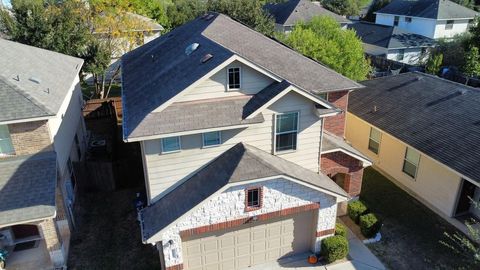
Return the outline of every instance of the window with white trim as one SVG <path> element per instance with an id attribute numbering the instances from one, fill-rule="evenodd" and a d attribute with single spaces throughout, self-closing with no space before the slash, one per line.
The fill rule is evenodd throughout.
<path id="1" fill-rule="evenodd" d="M 406 150 L 403 166 L 402 171 L 411 177 L 415 179 L 417 172 L 420 159 L 420 153 L 417 151 L 411 148 L 407 147 Z"/>
<path id="2" fill-rule="evenodd" d="M 399 49 L 398 52 L 397 57 L 397 61 L 405 60 L 404 59 L 405 50 L 403 49 Z"/>
<path id="3" fill-rule="evenodd" d="M 275 129 L 275 152 L 278 152 L 292 150 L 297 150 L 297 144 L 299 116 L 299 112 L 292 112 L 288 113 L 276 114 Z"/>
<path id="4" fill-rule="evenodd" d="M 204 133 L 202 134 L 203 142 L 203 147 L 208 147 L 217 146 L 221 144 L 221 132 L 219 131 L 216 131 L 212 132 Z"/>
<path id="5" fill-rule="evenodd" d="M 228 90 L 239 90 L 241 87 L 241 71 L 240 67 L 230 67 L 232 68 L 228 68 L 228 73 L 227 71 L 228 79 Z"/>
<path id="6" fill-rule="evenodd" d="M 326 101 L 328 101 L 328 93 L 319 93 L 318 96 Z"/>
<path id="7" fill-rule="evenodd" d="M 3 155 L 12 155 L 15 153 L 9 130 L 7 125 L 0 125 L 0 156 Z"/>
<path id="8" fill-rule="evenodd" d="M 398 26 L 400 18 L 399 16 L 394 16 L 394 26 Z"/>
<path id="9" fill-rule="evenodd" d="M 368 149 L 374 153 L 377 154 L 379 153 L 379 149 L 381 141 L 381 132 L 378 130 L 372 127 L 371 126 L 369 138 Z"/>
<path id="10" fill-rule="evenodd" d="M 445 26 L 445 30 L 449 30 L 453 29 L 454 24 L 454 20 L 447 20 Z"/>
<path id="11" fill-rule="evenodd" d="M 161 139 L 162 149 L 162 153 L 167 153 L 176 152 L 180 151 L 181 147 L 180 142 L 180 137 L 178 136 L 174 137 L 163 138 Z"/>
<path id="12" fill-rule="evenodd" d="M 412 17 L 405 17 L 405 22 L 410 23 L 412 22 Z"/>

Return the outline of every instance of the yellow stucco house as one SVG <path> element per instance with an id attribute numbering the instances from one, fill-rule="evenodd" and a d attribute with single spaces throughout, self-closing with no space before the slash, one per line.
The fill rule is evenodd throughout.
<path id="1" fill-rule="evenodd" d="M 458 227 L 463 227 L 461 222 L 467 218 L 480 219 L 480 210 L 473 207 L 469 198 L 479 201 L 480 197 L 480 90 L 421 73 L 413 72 L 361 82 L 367 87 L 361 91 L 354 91 L 350 96 L 346 125 L 346 138 L 353 146 L 372 160 L 376 169 L 380 171 L 403 189 Z"/>

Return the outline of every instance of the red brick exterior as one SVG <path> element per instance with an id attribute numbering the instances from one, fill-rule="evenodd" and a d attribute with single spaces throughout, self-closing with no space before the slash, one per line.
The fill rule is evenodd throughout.
<path id="1" fill-rule="evenodd" d="M 189 236 L 201 234 L 240 226 L 253 221 L 253 217 L 248 217 L 225 222 L 203 226 L 186 230 L 180 232 L 180 236 L 183 238 Z M 303 212 L 314 210 L 320 208 L 320 203 L 314 203 L 306 205 L 285 209 L 278 211 L 262 214 L 256 216 L 257 221 L 263 221 L 275 218 L 287 216 Z"/>
<path id="2" fill-rule="evenodd" d="M 169 266 L 171 267 L 166 267 L 165 270 L 182 270 L 184 269 L 183 264 L 177 264 L 179 265 Z"/>
<path id="3" fill-rule="evenodd" d="M 328 94 L 328 101 L 335 105 L 337 107 L 344 111 L 340 114 L 335 116 L 327 117 L 324 121 L 324 129 L 334 134 L 343 138 L 344 136 L 346 114 L 348 103 L 348 99 L 349 91 L 345 89 L 344 91 L 332 92 Z"/>
<path id="4" fill-rule="evenodd" d="M 335 228 L 331 229 L 329 229 L 321 231 L 316 232 L 316 237 L 318 237 L 334 234 L 335 232 Z"/>
<path id="5" fill-rule="evenodd" d="M 363 170 L 362 161 L 356 159 L 342 152 L 338 151 L 337 152 L 322 154 L 321 157 L 321 172 L 331 177 L 335 176 L 338 173 L 342 173 L 346 174 L 343 188 L 348 194 L 352 196 L 356 196 L 360 194 L 362 182 L 363 174 Z"/>

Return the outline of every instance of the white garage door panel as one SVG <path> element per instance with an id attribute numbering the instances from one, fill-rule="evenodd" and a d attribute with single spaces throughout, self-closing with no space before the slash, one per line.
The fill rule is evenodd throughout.
<path id="1" fill-rule="evenodd" d="M 313 219 L 314 213 L 310 211 L 287 217 L 271 220 L 267 222 L 259 222 L 243 225 L 234 229 L 204 234 L 185 239 L 183 241 L 184 263 L 185 269 L 190 270 L 223 270 L 240 269 L 276 260 L 282 257 L 310 250 L 313 237 Z"/>

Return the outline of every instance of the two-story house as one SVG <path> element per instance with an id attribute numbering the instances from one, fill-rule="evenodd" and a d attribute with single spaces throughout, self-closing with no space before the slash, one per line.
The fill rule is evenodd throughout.
<path id="1" fill-rule="evenodd" d="M 275 20 L 275 29 L 278 31 L 287 33 L 292 31 L 293 27 L 300 22 L 309 22 L 314 16 L 328 16 L 334 19 L 343 27 L 344 27 L 352 22 L 346 18 L 328 10 L 321 6 L 320 2 L 307 0 L 291 0 L 277 3 L 267 3 L 264 8 Z"/>
<path id="2" fill-rule="evenodd" d="M 75 180 L 72 163 L 83 158 L 85 150 L 85 128 L 81 111 L 83 102 L 78 76 L 84 60 L 50 51 L 0 39 L 0 249 L 6 249 L 9 253 L 7 260 L 7 269 L 51 269 L 65 266 L 71 229 L 74 223 L 71 214 L 71 208 L 74 200 Z"/>
<path id="3" fill-rule="evenodd" d="M 451 38 L 458 34 L 467 32 L 470 26 L 478 14 L 474 11 L 463 6 L 448 0 L 394 0 L 389 4 L 376 12 L 376 24 L 392 26 L 397 26 L 406 30 L 406 31 L 421 35 L 434 39 L 443 38 Z"/>
<path id="4" fill-rule="evenodd" d="M 363 86 L 222 14 L 209 13 L 183 25 L 122 57 L 123 136 L 126 142 L 141 142 L 148 205 L 140 214 L 143 243 L 157 245 L 163 269 L 239 269 L 276 260 L 289 255 L 320 250 L 320 240 L 334 233 L 337 205 L 360 193 L 363 166 L 371 165 L 368 160 L 343 140 L 346 109 L 349 91 Z"/>
<path id="5" fill-rule="evenodd" d="M 391 26 L 376 24 L 365 22 L 358 22 L 348 26 L 349 29 L 353 29 L 362 41 L 365 53 L 372 55 L 385 57 L 385 58 L 400 62 L 413 65 L 424 63 L 428 58 L 430 51 L 435 45 L 435 40 L 421 35 L 408 32 L 396 26 Z"/>

